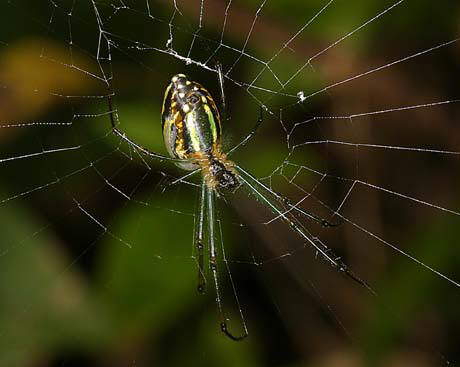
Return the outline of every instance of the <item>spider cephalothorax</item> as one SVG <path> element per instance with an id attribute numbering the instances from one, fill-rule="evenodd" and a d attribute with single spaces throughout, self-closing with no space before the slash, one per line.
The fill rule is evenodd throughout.
<path id="1" fill-rule="evenodd" d="M 203 177 L 209 187 L 219 190 L 235 190 L 239 185 L 238 176 L 234 167 L 234 164 L 231 160 L 227 159 L 225 154 L 219 151 L 215 151 L 204 159 L 197 160 L 201 168 Z"/>

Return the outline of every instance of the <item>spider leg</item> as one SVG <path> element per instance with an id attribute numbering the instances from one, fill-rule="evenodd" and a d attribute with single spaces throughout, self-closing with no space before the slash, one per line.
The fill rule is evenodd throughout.
<path id="1" fill-rule="evenodd" d="M 224 76 L 222 68 L 222 64 L 220 62 L 216 62 L 216 69 L 221 97 L 221 118 L 224 123 L 225 123 L 226 119 L 226 105 L 224 89 Z"/>
<path id="2" fill-rule="evenodd" d="M 162 186 L 161 192 L 165 192 L 168 188 L 175 185 L 179 183 L 187 183 L 186 179 L 200 172 L 200 169 L 197 169 L 177 178 L 168 182 L 163 185 Z"/>
<path id="3" fill-rule="evenodd" d="M 363 280 L 351 271 L 347 265 L 342 261 L 340 257 L 336 256 L 331 249 L 322 242 L 317 240 L 302 227 L 295 219 L 288 215 L 288 211 L 282 210 L 269 196 L 262 193 L 258 188 L 268 189 L 265 185 L 239 166 L 236 167 L 240 172 L 240 179 L 257 199 L 268 206 L 272 211 L 289 225 L 291 229 L 295 231 L 305 242 L 315 250 L 316 254 L 321 256 L 328 264 L 368 290 L 373 294 L 376 295 L 376 293 L 367 282 Z M 268 190 L 271 195 L 277 195 L 272 190 Z"/>
<path id="4" fill-rule="evenodd" d="M 227 118 L 227 113 L 226 108 L 227 110 L 224 88 L 224 79 L 225 77 L 222 69 L 222 65 L 220 62 L 216 62 L 216 69 L 221 97 L 221 119 L 224 123 Z M 235 146 L 229 150 L 227 154 L 230 154 L 242 146 L 246 145 L 247 142 L 254 137 L 257 132 L 263 121 L 263 114 L 264 106 L 260 106 L 260 114 L 258 119 L 253 129 L 249 132 L 245 138 Z"/>
<path id="5" fill-rule="evenodd" d="M 337 222 L 334 223 L 322 218 L 315 214 L 309 212 L 300 208 L 296 205 L 293 205 L 288 198 L 280 195 L 271 190 L 265 185 L 262 182 L 261 185 L 264 189 L 268 190 L 273 193 L 277 200 L 281 202 L 291 210 L 295 211 L 299 213 L 303 216 L 317 223 L 326 228 L 330 228 L 337 227 L 343 224 L 344 221 L 342 217 L 338 217 Z"/>
<path id="6" fill-rule="evenodd" d="M 344 221 L 342 217 L 338 218 L 337 222 L 334 223 L 322 218 L 315 214 L 309 212 L 300 208 L 296 205 L 292 204 L 289 199 L 279 194 L 272 190 L 262 182 L 258 180 L 252 175 L 248 172 L 244 170 L 240 167 L 238 167 L 240 171 L 247 175 L 252 180 L 258 184 L 263 189 L 268 192 L 279 202 L 288 208 L 287 212 L 288 211 L 294 211 L 326 228 L 330 228 L 337 227 L 343 224 Z"/>
<path id="7" fill-rule="evenodd" d="M 215 244 L 215 237 L 214 228 L 215 218 L 215 193 L 214 189 L 206 186 L 207 206 L 208 233 L 209 237 L 209 265 L 213 277 L 216 294 L 216 300 L 220 315 L 221 320 L 220 325 L 221 330 L 226 336 L 235 341 L 239 341 L 242 340 L 248 336 L 248 332 L 244 323 L 244 333 L 238 336 L 234 336 L 228 329 L 227 320 L 224 312 L 217 274 L 217 254 Z"/>
<path id="8" fill-rule="evenodd" d="M 203 242 L 203 235 L 204 219 L 206 196 L 206 185 L 203 179 L 201 187 L 199 201 L 199 206 L 198 208 L 199 212 L 198 219 L 196 223 L 195 238 L 195 245 L 197 249 L 198 253 L 198 285 L 197 289 L 199 293 L 204 293 L 205 289 L 206 282 L 204 274 L 204 265 Z"/>
<path id="9" fill-rule="evenodd" d="M 253 138 L 255 136 L 259 129 L 263 121 L 263 112 L 264 108 L 260 105 L 260 112 L 259 117 L 255 125 L 251 131 L 247 134 L 245 138 L 244 138 L 237 144 L 232 148 L 229 150 L 227 154 L 229 155 L 236 150 L 243 146 L 247 144 L 247 142 Z"/>
<path id="10" fill-rule="evenodd" d="M 151 151 L 147 149 L 136 143 L 131 139 L 122 131 L 116 127 L 116 123 L 114 115 L 118 116 L 117 113 L 113 108 L 112 95 L 114 93 L 108 93 L 107 97 L 109 108 L 109 115 L 113 133 L 129 144 L 129 145 L 143 153 L 153 158 L 163 160 L 176 161 L 176 159 L 165 156 Z M 116 118 L 118 121 L 118 117 Z"/>

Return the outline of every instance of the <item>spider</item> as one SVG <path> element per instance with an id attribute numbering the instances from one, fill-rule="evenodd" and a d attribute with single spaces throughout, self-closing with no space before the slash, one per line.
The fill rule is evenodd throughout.
<path id="1" fill-rule="evenodd" d="M 368 285 L 351 271 L 342 260 L 338 257 L 322 242 L 308 233 L 299 221 L 300 216 L 316 222 L 325 227 L 335 227 L 343 222 L 332 223 L 300 208 L 290 203 L 289 199 L 277 193 L 243 168 L 228 158 L 233 152 L 245 144 L 255 136 L 263 121 L 263 108 L 260 109 L 260 115 L 253 129 L 237 144 L 225 154 L 221 146 L 222 123 L 226 121 L 225 114 L 226 107 L 224 89 L 224 75 L 221 64 L 217 62 L 216 69 L 221 97 L 221 114 L 212 96 L 202 85 L 181 74 L 174 75 L 165 91 L 161 114 L 163 138 L 169 157 L 151 151 L 132 140 L 121 130 L 117 128 L 118 116 L 112 105 L 112 93 L 108 95 L 110 121 L 113 133 L 139 152 L 155 159 L 171 161 L 184 170 L 191 171 L 187 176 L 200 172 L 202 179 L 199 198 L 199 214 L 196 223 L 194 244 L 198 254 L 198 292 L 203 293 L 205 289 L 204 253 L 205 247 L 204 238 L 205 228 L 207 228 L 207 249 L 209 253 L 209 268 L 213 278 L 217 306 L 220 316 L 220 329 L 229 338 L 236 341 L 242 340 L 248 336 L 248 330 L 243 316 L 240 310 L 243 329 L 242 334 L 236 336 L 229 331 L 219 286 L 217 263 L 218 257 L 215 241 L 215 199 L 224 193 L 232 193 L 241 186 L 245 186 L 258 200 L 289 225 L 292 230 L 300 236 L 304 243 L 310 245 L 318 255 L 333 267 L 360 284 L 372 291 Z"/>

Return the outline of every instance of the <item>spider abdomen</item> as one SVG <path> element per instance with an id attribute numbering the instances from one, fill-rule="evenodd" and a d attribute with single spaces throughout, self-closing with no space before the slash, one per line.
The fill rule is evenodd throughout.
<path id="1" fill-rule="evenodd" d="M 181 168 L 188 170 L 196 169 L 199 165 L 195 162 L 197 155 L 209 156 L 218 148 L 221 133 L 220 118 L 216 105 L 208 91 L 198 83 L 191 81 L 183 74 L 178 74 L 172 78 L 170 83 L 166 90 L 162 110 L 162 122 L 164 142 L 170 156 L 185 161 L 177 163 Z"/>

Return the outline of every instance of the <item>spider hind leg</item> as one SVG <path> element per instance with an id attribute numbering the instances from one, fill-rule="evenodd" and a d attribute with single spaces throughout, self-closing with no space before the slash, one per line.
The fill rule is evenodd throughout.
<path id="1" fill-rule="evenodd" d="M 216 295 L 216 301 L 220 316 L 220 329 L 227 337 L 234 341 L 240 341 L 244 339 L 248 336 L 248 330 L 240 308 L 239 310 L 243 328 L 243 333 L 238 336 L 233 335 L 228 329 L 227 320 L 225 313 L 218 279 L 217 258 L 217 253 L 215 243 L 215 225 L 216 221 L 215 210 L 215 199 L 216 191 L 212 188 L 203 184 L 201 189 L 206 191 L 207 221 L 208 227 L 209 259 L 209 267 L 213 278 Z M 239 304 L 236 292 L 235 294 L 238 304 Z M 225 262 L 225 256 L 223 252 L 224 260 Z"/>

